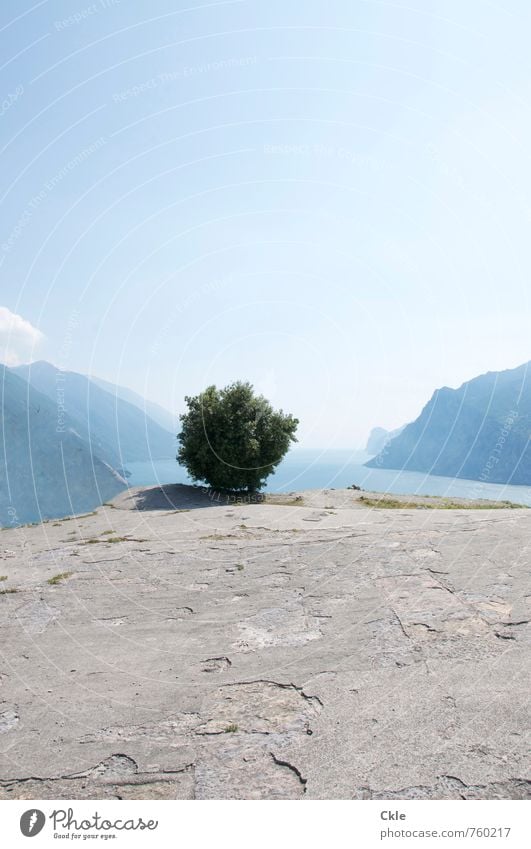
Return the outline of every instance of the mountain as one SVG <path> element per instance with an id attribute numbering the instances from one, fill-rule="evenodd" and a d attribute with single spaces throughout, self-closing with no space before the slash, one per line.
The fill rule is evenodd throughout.
<path id="1" fill-rule="evenodd" d="M 11 370 L 29 382 L 35 389 L 50 398 L 55 406 L 59 405 L 74 423 L 76 432 L 91 445 L 93 451 L 98 457 L 117 469 L 122 469 L 130 462 L 175 458 L 176 443 L 174 434 L 164 429 L 136 406 L 107 391 L 86 376 L 73 372 L 60 370 L 48 363 L 42 361 L 17 367 Z"/>
<path id="2" fill-rule="evenodd" d="M 76 430 L 76 424 L 68 415 L 58 414 L 58 405 L 39 392 L 8 368 L 0 365 L 2 426 L 2 439 L 0 443 L 0 525 L 9 526 L 90 511 L 105 501 L 111 499 L 127 485 L 114 469 L 93 454 L 90 446 Z"/>
<path id="3" fill-rule="evenodd" d="M 366 447 L 366 453 L 373 455 L 380 453 L 390 440 L 401 433 L 405 426 L 402 427 L 389 431 L 381 427 L 375 427 L 370 432 Z"/>
<path id="4" fill-rule="evenodd" d="M 457 389 L 444 387 L 436 391 L 417 419 L 410 424 L 375 457 L 366 463 L 367 467 L 414 470 L 438 475 L 476 480 L 492 483 L 531 485 L 531 362 L 514 369 L 484 374 L 465 383 Z"/>
<path id="5" fill-rule="evenodd" d="M 116 385 L 97 377 L 92 376 L 91 381 L 110 394 L 135 406 L 164 429 L 172 433 L 177 433 L 178 427 L 178 417 L 156 403 L 147 400 L 137 393 L 127 388 Z"/>

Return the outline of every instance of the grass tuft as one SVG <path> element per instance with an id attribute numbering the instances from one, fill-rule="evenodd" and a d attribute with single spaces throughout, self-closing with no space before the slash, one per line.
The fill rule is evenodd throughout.
<path id="1" fill-rule="evenodd" d="M 48 579 L 47 583 L 52 586 L 57 585 L 71 577 L 74 572 L 67 572 L 59 573 Z"/>
<path id="2" fill-rule="evenodd" d="M 266 496 L 265 503 L 276 506 L 304 506 L 304 498 L 300 495 L 295 496 L 268 494 Z"/>
<path id="3" fill-rule="evenodd" d="M 229 533 L 225 534 L 213 533 L 211 534 L 202 536 L 198 539 L 205 540 L 214 540 L 219 541 L 224 540 L 228 538 L 233 538 L 237 535 Z"/>

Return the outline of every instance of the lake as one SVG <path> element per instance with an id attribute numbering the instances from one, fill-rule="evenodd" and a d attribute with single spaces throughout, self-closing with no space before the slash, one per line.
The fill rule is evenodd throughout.
<path id="1" fill-rule="evenodd" d="M 495 501 L 506 500 L 531 506 L 531 486 L 507 486 L 460 479 L 442 477 L 416 472 L 366 468 L 363 463 L 370 458 L 365 452 L 341 450 L 313 450 L 295 449 L 288 454 L 276 471 L 269 479 L 264 491 L 273 492 L 286 492 L 294 490 L 335 488 L 339 489 L 355 484 L 366 490 L 386 493 L 430 495 L 470 498 L 482 498 Z M 173 483 L 191 483 L 184 469 L 172 459 L 147 462 L 125 464 L 131 475 L 128 481 L 130 486 L 144 486 Z"/>

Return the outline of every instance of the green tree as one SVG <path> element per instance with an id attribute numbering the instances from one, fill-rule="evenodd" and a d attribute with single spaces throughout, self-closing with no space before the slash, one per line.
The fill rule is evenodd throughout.
<path id="1" fill-rule="evenodd" d="M 263 396 L 256 395 L 251 384 L 244 382 L 236 382 L 220 390 L 212 385 L 196 397 L 185 397 L 188 412 L 180 416 L 181 428 L 178 438 L 180 444 L 177 461 L 185 467 L 193 480 L 205 482 L 215 489 L 238 491 L 245 490 L 253 492 L 259 490 L 287 452 L 291 442 L 296 442 L 295 434 L 299 421 L 292 416 L 275 410 Z"/>

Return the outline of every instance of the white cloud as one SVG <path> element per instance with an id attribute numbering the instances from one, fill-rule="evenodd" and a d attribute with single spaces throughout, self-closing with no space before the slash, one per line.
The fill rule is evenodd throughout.
<path id="1" fill-rule="evenodd" d="M 12 312 L 7 308 L 0 305 L 0 362 L 8 366 L 12 366 L 33 360 L 34 348 L 43 340 L 43 334 L 29 322 L 20 316 Z"/>

